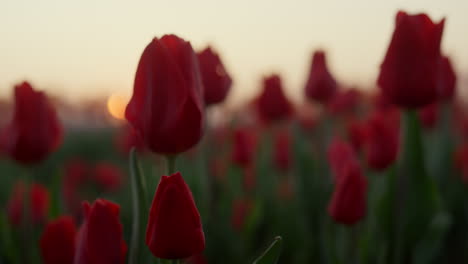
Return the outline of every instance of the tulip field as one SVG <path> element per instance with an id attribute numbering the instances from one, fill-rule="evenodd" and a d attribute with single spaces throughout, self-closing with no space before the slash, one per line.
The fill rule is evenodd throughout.
<path id="1" fill-rule="evenodd" d="M 376 77 L 375 90 L 360 90 L 339 84 L 327 65 L 327 52 L 318 49 L 312 53 L 300 105 L 287 97 L 281 75 L 267 72 L 257 95 L 234 110 L 224 110 L 223 105 L 235 79 L 222 62 L 223 55 L 211 46 L 195 51 L 189 40 L 173 34 L 155 37 L 147 43 L 141 43 L 142 52 L 136 69 L 132 95 L 125 109 L 125 120 L 116 125 L 97 129 L 74 129 L 66 126 L 52 100 L 46 93 L 37 89 L 33 80 L 24 80 L 11 88 L 11 117 L 0 130 L 0 169 L 1 175 L 0 210 L 0 264 L 140 264 L 145 263 L 234 264 L 318 263 L 329 264 L 397 264 L 468 263 L 468 108 L 460 95 L 455 66 L 441 47 L 446 20 L 435 21 L 425 14 L 412 14 L 400 11 L 396 14 L 393 32 Z"/>

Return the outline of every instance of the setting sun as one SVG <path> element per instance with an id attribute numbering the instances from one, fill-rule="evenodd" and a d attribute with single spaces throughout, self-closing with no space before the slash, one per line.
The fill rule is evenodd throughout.
<path id="1" fill-rule="evenodd" d="M 128 101 L 129 100 L 125 97 L 121 95 L 117 94 L 113 94 L 108 98 L 107 103 L 107 107 L 108 111 L 111 115 L 113 117 L 120 120 L 124 120 L 125 118 L 125 108 Z"/>

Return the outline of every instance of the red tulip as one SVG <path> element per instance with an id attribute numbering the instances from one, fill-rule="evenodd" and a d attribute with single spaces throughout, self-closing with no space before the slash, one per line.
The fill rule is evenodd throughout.
<path id="1" fill-rule="evenodd" d="M 241 232 L 243 231 L 246 223 L 246 221 L 252 211 L 253 207 L 253 204 L 251 200 L 245 199 L 239 199 L 234 201 L 232 207 L 232 211 L 231 222 L 233 227 L 235 231 Z"/>
<path id="2" fill-rule="evenodd" d="M 76 226 L 71 216 L 63 216 L 49 223 L 48 223 L 40 239 L 40 249 L 42 257 L 42 262 L 45 264 L 73 264 L 75 251 L 75 246 Z"/>
<path id="3" fill-rule="evenodd" d="M 102 199 L 97 199 L 91 206 L 87 201 L 83 204 L 85 219 L 79 230 L 77 237 L 77 245 L 74 264 L 121 264 L 125 263 L 125 256 L 127 251 L 127 247 L 123 238 L 123 227 L 120 221 L 119 216 L 120 206 L 112 202 Z"/>
<path id="4" fill-rule="evenodd" d="M 23 82 L 15 87 L 15 107 L 12 122 L 3 130 L 1 138 L 4 151 L 13 159 L 20 163 L 25 165 L 38 163 L 47 158 L 50 153 L 57 149 L 62 139 L 62 128 L 55 111 L 45 94 L 34 90 L 29 83 Z"/>
<path id="5" fill-rule="evenodd" d="M 94 169 L 94 177 L 97 183 L 103 190 L 108 191 L 116 191 L 121 188 L 124 180 L 124 175 L 120 168 L 112 164 L 104 162 L 101 162 L 96 165 Z"/>
<path id="6" fill-rule="evenodd" d="M 179 172 L 169 176 L 162 176 L 152 203 L 146 233 L 146 243 L 153 255 L 159 258 L 168 259 L 183 259 L 202 252 L 205 247 L 205 241 L 200 216 L 192 196 L 192 193 Z"/>
<path id="7" fill-rule="evenodd" d="M 337 84 L 335 80 L 328 70 L 324 51 L 316 51 L 313 56 L 311 67 L 309 75 L 308 80 L 305 87 L 305 93 L 307 97 L 311 100 L 316 101 L 320 103 L 325 103 L 329 101 L 334 95 L 337 90 Z"/>
<path id="8" fill-rule="evenodd" d="M 186 151 L 198 143 L 203 134 L 204 122 L 203 88 L 199 71 L 198 62 L 190 43 L 174 35 L 166 35 L 160 39 L 156 38 L 146 47 L 140 59 L 135 78 L 133 95 L 126 109 L 126 118 L 143 139 L 149 149 L 154 152 L 164 154 L 174 154 Z"/>
<path id="9" fill-rule="evenodd" d="M 399 146 L 399 128 L 398 123 L 396 123 L 390 119 L 387 114 L 381 113 L 377 113 L 368 121 L 367 128 L 367 139 L 365 145 L 365 154 L 367 163 L 370 168 L 380 171 L 385 169 L 395 162 L 398 154 Z"/>
<path id="10" fill-rule="evenodd" d="M 50 198 L 48 190 L 44 186 L 39 184 L 33 183 L 31 188 L 28 191 L 30 199 L 28 202 L 28 216 L 32 218 L 27 223 L 39 224 L 45 222 L 47 217 L 50 203 Z M 9 221 L 12 225 L 17 226 L 21 225 L 23 223 L 24 205 L 24 199 L 26 188 L 28 188 L 23 182 L 19 181 L 15 185 L 11 196 L 8 202 L 7 207 L 7 212 Z"/>
<path id="11" fill-rule="evenodd" d="M 341 175 L 343 175 L 342 171 L 346 163 L 350 160 L 354 160 L 356 159 L 354 150 L 350 144 L 336 136 L 332 141 L 328 147 L 327 154 L 328 160 L 330 164 L 330 169 L 336 182 Z"/>
<path id="12" fill-rule="evenodd" d="M 366 213 L 367 201 L 366 203 L 367 195 L 367 179 L 362 174 L 361 168 L 357 162 L 350 160 L 343 164 L 343 169 L 340 174 L 342 174 L 336 184 L 335 189 L 329 204 L 328 209 L 329 214 L 336 222 L 347 225 L 353 225 L 364 217 Z"/>
<path id="13" fill-rule="evenodd" d="M 119 150 L 122 154 L 127 155 L 134 146 L 139 152 L 144 152 L 145 150 L 145 144 L 143 140 L 133 127 L 129 126 L 126 126 L 122 128 L 122 131 L 116 135 L 115 139 L 115 143 L 117 150 Z"/>
<path id="14" fill-rule="evenodd" d="M 451 63 L 450 58 L 446 56 L 443 56 L 440 63 L 440 67 L 439 71 L 440 77 L 440 86 L 439 91 L 441 99 L 445 101 L 449 101 L 452 100 L 456 92 L 456 75 Z"/>
<path id="15" fill-rule="evenodd" d="M 241 167 L 246 167 L 252 164 L 255 157 L 255 150 L 256 146 L 255 137 L 251 131 L 247 128 L 237 128 L 234 132 L 234 137 L 232 155 L 232 161 L 237 165 Z"/>
<path id="16" fill-rule="evenodd" d="M 347 126 L 347 133 L 350 141 L 355 151 L 357 152 L 361 151 L 365 143 L 367 136 L 367 127 L 365 123 L 360 121 L 354 120 L 352 120 Z"/>
<path id="17" fill-rule="evenodd" d="M 410 15 L 401 11 L 396 15 L 396 24 L 392 39 L 381 67 L 378 83 L 385 96 L 389 98 L 392 103 L 404 108 L 419 108 L 429 104 L 435 102 L 439 94 L 439 67 L 441 59 L 440 46 L 444 25 L 444 20 L 435 25 L 426 14 Z"/>
<path id="18" fill-rule="evenodd" d="M 349 89 L 345 91 L 337 92 L 331 99 L 328 105 L 328 107 L 329 111 L 333 114 L 348 113 L 353 113 L 358 105 L 361 98 L 361 93 L 359 90 L 352 88 L 354 89 Z"/>
<path id="19" fill-rule="evenodd" d="M 229 91 L 232 84 L 232 80 L 226 71 L 222 62 L 217 53 L 210 48 L 212 47 L 208 47 L 197 54 L 204 87 L 204 97 L 205 105 L 207 106 L 220 103 L 225 99 Z"/>
<path id="20" fill-rule="evenodd" d="M 293 112 L 293 108 L 291 103 L 284 93 L 283 87 L 279 75 L 272 75 L 263 79 L 263 90 L 257 99 L 257 108 L 260 118 L 267 123 L 272 122 L 284 120 L 289 118 Z"/>
<path id="21" fill-rule="evenodd" d="M 437 103 L 433 103 L 422 108 L 418 113 L 423 125 L 426 129 L 432 129 L 435 127 L 438 120 L 438 112 L 439 108 Z"/>
<path id="22" fill-rule="evenodd" d="M 274 159 L 273 161 L 277 168 L 283 171 L 287 171 L 291 167 L 292 159 L 291 139 L 290 135 L 288 131 L 281 131 L 275 135 L 274 144 Z"/>
<path id="23" fill-rule="evenodd" d="M 69 161 L 65 166 L 64 173 L 64 178 L 62 182 L 62 189 L 65 203 L 68 209 L 75 215 L 81 214 L 80 210 L 81 208 L 81 201 L 85 198 L 83 195 L 82 188 L 87 185 L 90 179 L 89 176 L 90 171 L 87 164 L 79 159 Z"/>

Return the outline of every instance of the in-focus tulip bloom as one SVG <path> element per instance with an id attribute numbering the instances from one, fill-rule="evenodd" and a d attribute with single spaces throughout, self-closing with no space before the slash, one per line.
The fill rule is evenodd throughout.
<path id="1" fill-rule="evenodd" d="M 392 38 L 383 62 L 378 80 L 378 84 L 384 94 L 392 103 L 404 108 L 410 109 L 417 108 L 427 105 L 436 101 L 439 94 L 439 67 L 441 59 L 440 46 L 444 25 L 444 20 L 436 24 L 425 14 L 409 15 L 405 12 L 399 11 L 396 17 L 396 23 Z"/>
<path id="2" fill-rule="evenodd" d="M 13 159 L 22 164 L 28 165 L 37 163 L 43 160 L 58 147 L 62 140 L 63 131 L 60 123 L 57 117 L 55 110 L 44 93 L 35 91 L 27 81 L 15 86 L 15 102 L 13 118 L 9 125 L 2 131 L 1 140 L 2 149 Z"/>
<path id="3" fill-rule="evenodd" d="M 224 66 L 221 60 L 218 55 L 211 47 L 207 47 L 207 48 L 197 54 L 199 62 L 204 88 L 204 100 L 206 106 L 212 105 L 220 103 L 224 101 L 229 91 L 232 84 L 232 80 L 226 71 Z"/>
<path id="4" fill-rule="evenodd" d="M 445 56 L 443 56 L 440 63 L 440 67 L 439 71 L 440 77 L 440 84 L 439 89 L 440 99 L 444 101 L 448 101 L 452 100 L 456 93 L 456 79 L 457 81 L 456 75 L 449 57 Z"/>
<path id="5" fill-rule="evenodd" d="M 76 231 L 76 227 L 72 217 L 68 216 L 63 216 L 47 224 L 43 233 L 40 239 L 40 248 L 43 264 L 73 264 L 75 251 Z"/>
<path id="6" fill-rule="evenodd" d="M 293 111 L 293 107 L 290 101 L 285 95 L 281 80 L 279 75 L 273 75 L 266 77 L 263 81 L 263 90 L 257 99 L 257 108 L 259 116 L 262 120 L 268 123 L 288 119 L 292 115 Z"/>
<path id="7" fill-rule="evenodd" d="M 387 168 L 396 161 L 399 148 L 399 128 L 398 123 L 388 118 L 388 114 L 377 112 L 367 121 L 367 139 L 365 143 L 365 155 L 368 166 L 374 170 L 381 171 Z"/>
<path id="8" fill-rule="evenodd" d="M 95 165 L 94 171 L 94 177 L 97 183 L 103 190 L 108 191 L 116 191 L 121 188 L 124 180 L 124 175 L 120 168 L 112 164 L 106 162 L 102 162 Z"/>
<path id="9" fill-rule="evenodd" d="M 24 201 L 25 191 L 28 191 L 30 199 L 28 202 L 29 206 L 28 217 L 31 217 L 27 221 L 28 224 L 32 223 L 35 224 L 45 223 L 47 217 L 50 204 L 50 196 L 48 190 L 42 185 L 34 183 L 30 188 L 24 184 L 24 183 L 20 181 L 15 184 L 11 197 L 8 202 L 7 207 L 8 218 L 10 223 L 15 226 L 19 226 L 24 223 L 23 214 L 24 216 Z M 29 188 L 29 190 L 25 189 Z"/>
<path id="10" fill-rule="evenodd" d="M 251 213 L 253 208 L 253 204 L 251 200 L 247 199 L 238 199 L 234 201 L 233 202 L 231 220 L 232 225 L 234 229 L 238 232 L 242 232 L 244 229 L 247 218 L 249 217 Z"/>
<path id="11" fill-rule="evenodd" d="M 125 116 L 152 152 L 163 154 L 174 154 L 186 151 L 198 143 L 203 134 L 204 122 L 203 87 L 199 70 L 198 61 L 190 43 L 174 35 L 165 35 L 161 39 L 155 38 L 145 49 L 140 59 L 135 78 L 133 95 L 126 109 Z"/>
<path id="12" fill-rule="evenodd" d="M 330 215 L 336 222 L 347 225 L 353 225 L 364 217 L 366 213 L 367 203 L 367 180 L 363 175 L 360 167 L 357 162 L 351 160 L 344 163 L 344 166 L 338 181 L 336 182 L 335 189 L 328 207 L 328 211 Z"/>
<path id="13" fill-rule="evenodd" d="M 200 215 L 193 199 L 192 193 L 179 172 L 169 176 L 162 176 L 151 206 L 146 233 L 146 244 L 155 257 L 166 259 L 183 259 L 202 252 L 205 247 L 205 240 Z"/>
<path id="14" fill-rule="evenodd" d="M 439 106 L 436 102 L 432 104 L 428 105 L 419 110 L 418 114 L 421 121 L 425 129 L 433 129 L 436 125 L 438 120 L 439 112 Z"/>
<path id="15" fill-rule="evenodd" d="M 313 56 L 310 71 L 307 82 L 305 88 L 305 93 L 307 98 L 314 101 L 321 103 L 325 103 L 329 101 L 334 95 L 337 90 L 337 83 L 333 77 L 330 73 L 327 66 L 325 54 L 323 51 L 316 51 Z"/>
<path id="16" fill-rule="evenodd" d="M 273 159 L 275 166 L 279 169 L 283 171 L 287 171 L 291 166 L 292 160 L 291 137 L 288 131 L 280 131 L 275 135 L 274 144 L 274 151 L 273 155 L 274 155 Z"/>
<path id="17" fill-rule="evenodd" d="M 327 156 L 331 171 L 336 182 L 341 175 L 343 175 L 342 171 L 346 163 L 350 160 L 356 160 L 356 155 L 351 145 L 347 142 L 336 136 L 331 142 L 327 150 Z"/>
<path id="18" fill-rule="evenodd" d="M 255 157 L 256 141 L 255 136 L 250 129 L 245 127 L 246 128 L 237 128 L 234 132 L 234 136 L 232 148 L 233 148 L 232 153 L 232 159 L 233 163 L 241 167 L 246 167 L 251 165 Z"/>
<path id="19" fill-rule="evenodd" d="M 125 263 L 125 256 L 127 251 L 127 247 L 123 238 L 123 227 L 120 221 L 119 216 L 120 206 L 112 202 L 102 199 L 97 199 L 91 206 L 87 201 L 83 205 L 85 219 L 77 234 L 77 244 L 74 264 L 121 264 Z"/>

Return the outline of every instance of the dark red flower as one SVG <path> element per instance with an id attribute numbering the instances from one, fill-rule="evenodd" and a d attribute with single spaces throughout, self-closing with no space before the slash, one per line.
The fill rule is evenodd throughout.
<path id="1" fill-rule="evenodd" d="M 25 191 L 28 191 L 30 199 L 28 202 L 28 215 L 30 218 L 27 223 L 39 224 L 45 222 L 47 217 L 50 203 L 50 196 L 48 190 L 44 186 L 39 184 L 33 183 L 31 189 L 22 182 L 20 181 L 15 184 L 12 193 L 7 205 L 7 209 L 8 217 L 10 224 L 15 226 L 19 226 L 23 223 L 24 207 L 24 201 Z M 28 188 L 29 190 L 25 189 Z"/>
<path id="2" fill-rule="evenodd" d="M 367 139 L 365 145 L 365 154 L 367 163 L 370 168 L 380 171 L 385 169 L 395 162 L 398 154 L 399 146 L 399 126 L 385 113 L 378 112 L 372 116 L 367 123 Z"/>
<path id="3" fill-rule="evenodd" d="M 211 49 L 211 47 L 207 47 L 202 51 L 197 54 L 199 62 L 204 88 L 204 97 L 205 105 L 207 106 L 223 102 L 227 95 L 229 91 L 232 84 L 232 80 L 226 71 L 224 66 L 221 60 L 216 52 Z"/>
<path id="4" fill-rule="evenodd" d="M 75 160 L 68 161 L 64 169 L 64 174 L 62 184 L 62 190 L 65 204 L 71 213 L 75 215 L 81 215 L 81 201 L 85 199 L 82 189 L 87 186 L 90 180 L 90 169 L 87 164 L 83 161 L 78 159 L 73 159 Z"/>
<path id="5" fill-rule="evenodd" d="M 116 135 L 115 139 L 115 143 L 117 150 L 119 150 L 122 154 L 127 155 L 134 146 L 139 152 L 144 152 L 145 150 L 145 144 L 142 138 L 132 126 L 124 126 L 120 132 Z"/>
<path id="6" fill-rule="evenodd" d="M 135 78 L 133 95 L 126 109 L 126 118 L 141 136 L 149 149 L 154 152 L 164 154 L 174 154 L 186 151 L 198 143 L 203 134 L 204 126 L 204 119 L 203 88 L 198 65 L 198 61 L 190 43 L 174 35 L 165 35 L 161 39 L 155 38 L 145 49 L 140 59 Z"/>
<path id="7" fill-rule="evenodd" d="M 328 207 L 328 211 L 330 215 L 336 222 L 347 225 L 353 225 L 364 217 L 366 213 L 367 201 L 367 180 L 363 175 L 360 166 L 356 161 L 349 160 L 343 164 L 343 170 L 341 170 L 341 175 L 335 186 L 335 189 Z"/>
<path id="8" fill-rule="evenodd" d="M 357 152 L 361 151 L 365 143 L 367 136 L 367 127 L 366 123 L 361 121 L 356 120 L 352 120 L 348 123 L 347 128 L 347 133 L 350 141 L 355 151 Z"/>
<path id="9" fill-rule="evenodd" d="M 328 109 L 332 114 L 336 114 L 353 113 L 356 109 L 358 105 L 361 98 L 361 92 L 358 90 L 353 88 L 344 91 L 338 92 L 332 97 L 328 105 Z"/>
<path id="10" fill-rule="evenodd" d="M 282 131 L 278 132 L 275 136 L 274 143 L 274 157 L 273 161 L 277 168 L 283 171 L 287 171 L 291 166 L 292 160 L 291 154 L 292 155 L 291 137 L 288 131 L 284 130 L 286 131 Z"/>
<path id="11" fill-rule="evenodd" d="M 116 191 L 121 188 L 124 179 L 124 175 L 120 168 L 110 163 L 104 162 L 96 164 L 94 171 L 94 178 L 99 186 L 106 191 Z"/>
<path id="12" fill-rule="evenodd" d="M 250 214 L 253 208 L 253 204 L 251 200 L 247 199 L 238 199 L 234 201 L 233 202 L 232 209 L 231 222 L 233 227 L 235 231 L 241 232 L 243 231 L 246 223 L 246 221 Z"/>
<path id="13" fill-rule="evenodd" d="M 234 135 L 232 155 L 232 159 L 233 163 L 241 167 L 246 167 L 252 164 L 253 160 L 255 159 L 255 155 L 256 143 L 255 136 L 250 129 L 246 127 L 241 127 L 243 128 L 238 128 L 234 131 Z"/>
<path id="14" fill-rule="evenodd" d="M 426 105 L 435 102 L 439 94 L 439 67 L 441 59 L 440 46 L 444 25 L 444 20 L 435 25 L 426 14 L 409 15 L 405 12 L 399 11 L 396 17 L 396 24 L 390 44 L 381 67 L 378 83 L 383 93 L 393 103 L 404 108 L 418 108 Z"/>
<path id="15" fill-rule="evenodd" d="M 192 197 L 192 193 L 179 172 L 169 176 L 162 176 L 152 203 L 146 233 L 146 243 L 153 255 L 159 258 L 168 259 L 183 259 L 202 252 L 205 247 L 205 240 L 199 212 Z"/>
<path id="16" fill-rule="evenodd" d="M 347 142 L 336 136 L 331 142 L 328 147 L 327 154 L 328 160 L 332 174 L 336 182 L 341 175 L 343 175 L 342 171 L 344 167 L 349 160 L 354 160 L 356 159 L 354 150 L 351 145 Z"/>
<path id="17" fill-rule="evenodd" d="M 271 122 L 280 121 L 289 118 L 293 112 L 293 107 L 291 103 L 285 94 L 282 85 L 279 75 L 272 75 L 267 77 L 263 81 L 263 90 L 257 99 L 257 108 L 259 116 L 263 121 L 267 122 Z"/>
<path id="18" fill-rule="evenodd" d="M 316 101 L 320 103 L 326 103 L 332 98 L 335 93 L 337 89 L 337 84 L 335 80 L 328 70 L 324 51 L 316 51 L 313 55 L 310 71 L 307 82 L 305 87 L 305 91 L 306 97 L 312 100 Z"/>
<path id="19" fill-rule="evenodd" d="M 27 81 L 15 86 L 15 105 L 13 118 L 9 125 L 3 130 L 1 138 L 2 149 L 13 159 L 22 164 L 31 164 L 38 163 L 47 158 L 49 154 L 56 150 L 62 140 L 62 128 L 56 114 L 55 110 L 43 92 L 35 91 Z"/>
<path id="20" fill-rule="evenodd" d="M 120 221 L 119 216 L 120 206 L 112 202 L 102 199 L 98 199 L 91 205 L 87 202 L 83 203 L 85 219 L 79 230 L 77 237 L 77 245 L 74 264 L 121 264 L 125 263 L 125 256 L 127 251 L 127 247 L 123 238 L 123 227 Z"/>
<path id="21" fill-rule="evenodd" d="M 447 101 L 452 100 L 456 92 L 456 75 L 449 57 L 445 56 L 443 56 L 440 63 L 440 68 L 439 72 L 440 76 L 440 86 L 439 90 L 440 98 L 445 101 Z"/>
<path id="22" fill-rule="evenodd" d="M 43 264 L 73 264 L 75 251 L 76 227 L 72 217 L 68 216 L 62 216 L 46 225 L 45 230 L 40 239 L 40 247 Z"/>
<path id="23" fill-rule="evenodd" d="M 420 109 L 418 113 L 423 125 L 426 129 L 433 129 L 435 126 L 438 120 L 438 112 L 439 108 L 437 103 L 433 103 L 431 104 L 426 106 L 421 109 Z"/>

